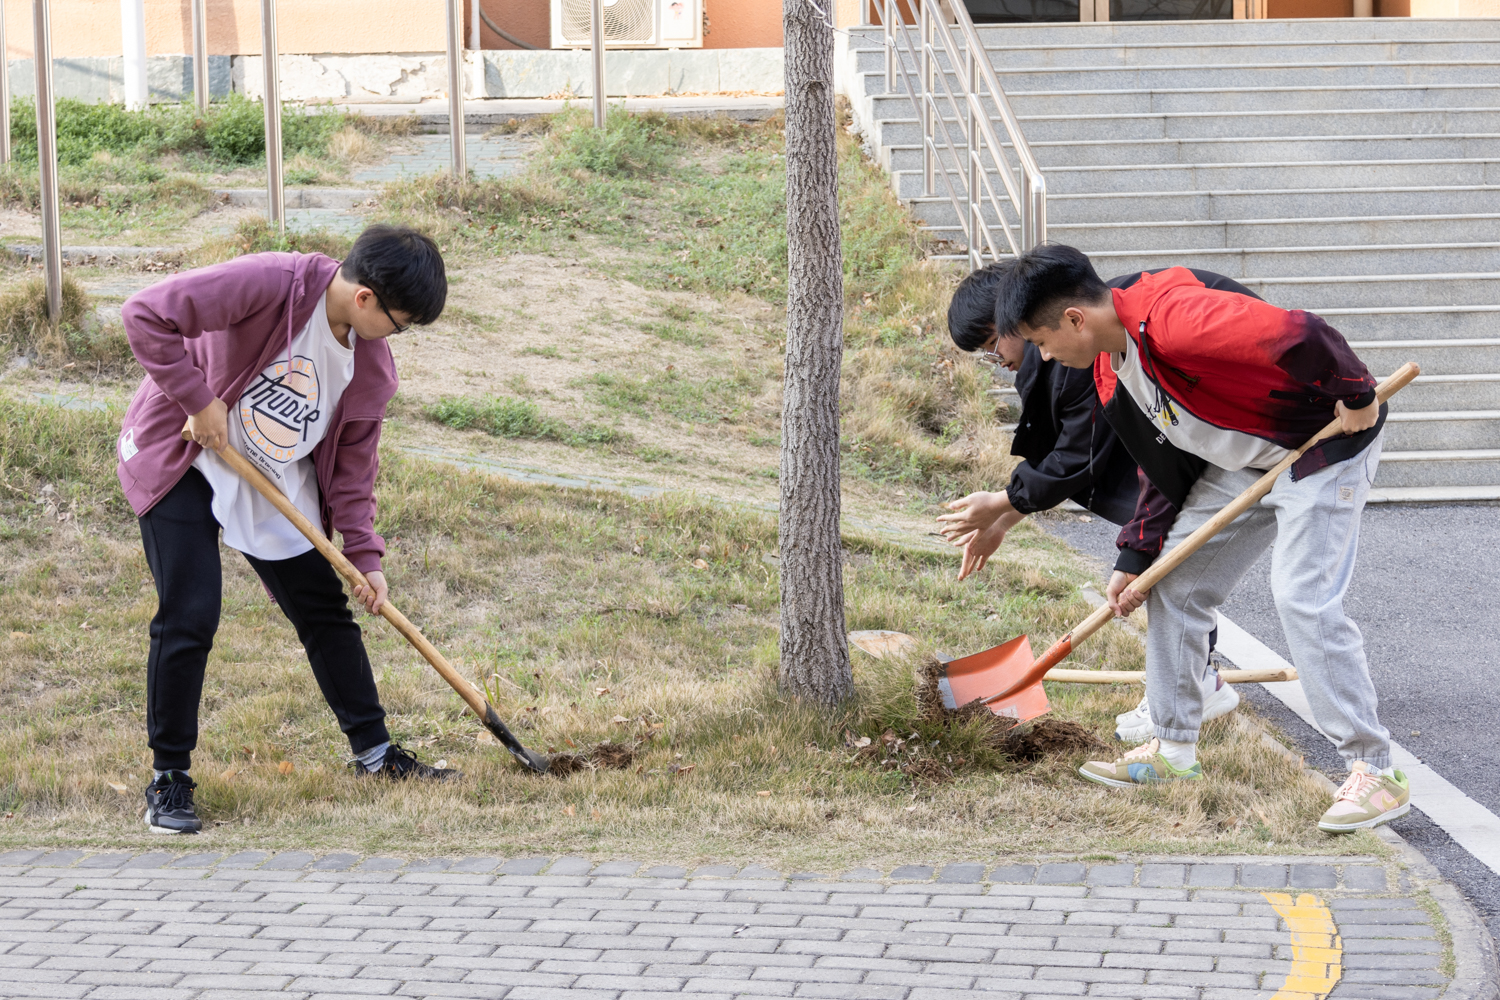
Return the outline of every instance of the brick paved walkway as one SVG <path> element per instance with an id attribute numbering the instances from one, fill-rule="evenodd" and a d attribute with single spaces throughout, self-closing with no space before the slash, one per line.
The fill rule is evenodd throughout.
<path id="1" fill-rule="evenodd" d="M 1222 859 L 1182 862 L 916 865 L 829 875 L 714 865 L 696 870 L 569 858 L 422 860 L 292 852 L 193 855 L 14 851 L 0 855 L 0 996 L 116 1000 L 238 1000 L 375 996 L 532 1000 L 647 1000 L 665 997 L 829 997 L 844 1000 L 1011 1000 L 1085 996 L 1168 1000 L 1270 1000 L 1285 985 L 1318 990 L 1278 995 L 1313 1000 L 1337 979 L 1331 997 L 1421 1000 L 1442 992 L 1442 944 L 1413 887 L 1387 884 L 1387 870 L 1368 859 Z"/>
<path id="2" fill-rule="evenodd" d="M 447 134 L 418 134 L 409 139 L 417 147 L 410 152 L 393 154 L 389 159 L 377 165 L 355 172 L 351 178 L 358 183 L 386 182 L 406 177 L 448 172 L 451 166 L 450 140 Z M 536 144 L 534 140 L 514 136 L 465 134 L 465 156 L 470 169 L 477 178 L 506 176 L 518 172 L 526 154 Z"/>

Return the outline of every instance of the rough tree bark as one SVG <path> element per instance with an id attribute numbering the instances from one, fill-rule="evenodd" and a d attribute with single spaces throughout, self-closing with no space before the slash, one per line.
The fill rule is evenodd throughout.
<path id="1" fill-rule="evenodd" d="M 788 262 L 789 270 L 780 488 L 780 685 L 785 692 L 831 707 L 854 690 L 845 627 L 840 527 L 839 412 L 843 293 L 839 219 L 833 79 L 833 32 L 826 18 L 809 0 L 784 0 Z M 832 0 L 823 0 L 822 9 L 831 10 Z"/>

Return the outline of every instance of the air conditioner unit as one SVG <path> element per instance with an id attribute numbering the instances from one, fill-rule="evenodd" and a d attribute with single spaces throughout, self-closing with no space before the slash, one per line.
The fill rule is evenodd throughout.
<path id="1" fill-rule="evenodd" d="M 602 0 L 606 48 L 697 48 L 702 46 L 703 0 Z M 551 0 L 551 27 L 552 47 L 559 49 L 589 48 L 591 44 L 593 0 Z"/>

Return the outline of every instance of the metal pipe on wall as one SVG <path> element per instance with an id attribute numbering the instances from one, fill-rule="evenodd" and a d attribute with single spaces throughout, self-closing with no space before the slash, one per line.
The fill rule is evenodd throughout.
<path id="1" fill-rule="evenodd" d="M 593 0 L 591 22 L 591 56 L 593 79 L 593 100 L 594 126 L 601 129 L 605 127 L 607 93 L 605 71 L 605 29 L 603 16 L 604 0 Z"/>
<path id="2" fill-rule="evenodd" d="M 262 48 L 264 79 L 265 146 L 267 170 L 267 218 L 281 232 L 285 232 L 285 216 L 282 159 L 281 104 L 279 97 L 279 61 L 277 41 L 275 0 L 260 0 L 262 27 Z"/>
<path id="3" fill-rule="evenodd" d="M 60 319 L 62 303 L 62 264 L 60 238 L 56 132 L 50 36 L 50 18 L 48 0 L 33 0 L 33 10 L 36 113 L 43 243 L 42 251 L 46 289 L 48 317 L 55 322 Z"/>
<path id="4" fill-rule="evenodd" d="M 0 3 L 0 164 L 8 164 L 11 159 L 10 128 L 10 95 L 5 27 L 4 8 Z"/>
<path id="5" fill-rule="evenodd" d="M 447 0 L 447 51 L 451 160 L 452 175 L 461 182 L 467 178 L 465 139 L 464 88 L 463 5 L 463 0 Z"/>
<path id="6" fill-rule="evenodd" d="M 191 14 L 191 27 L 193 58 L 193 86 L 195 103 L 200 113 L 206 113 L 211 96 L 210 91 L 206 23 L 205 0 L 190 0 Z"/>
<path id="7" fill-rule="evenodd" d="M 144 0 L 120 0 L 122 34 L 124 102 L 128 110 L 138 111 L 144 109 L 148 102 L 144 13 Z"/>

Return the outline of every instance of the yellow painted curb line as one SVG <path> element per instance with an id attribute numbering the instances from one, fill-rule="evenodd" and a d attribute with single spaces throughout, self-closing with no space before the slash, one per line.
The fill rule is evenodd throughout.
<path id="1" fill-rule="evenodd" d="M 1284 984 L 1271 1000 L 1324 1000 L 1340 979 L 1342 972 L 1342 942 L 1331 912 L 1321 899 L 1310 894 L 1302 894 L 1294 901 L 1289 893 L 1262 893 L 1290 929 L 1294 962 Z"/>

